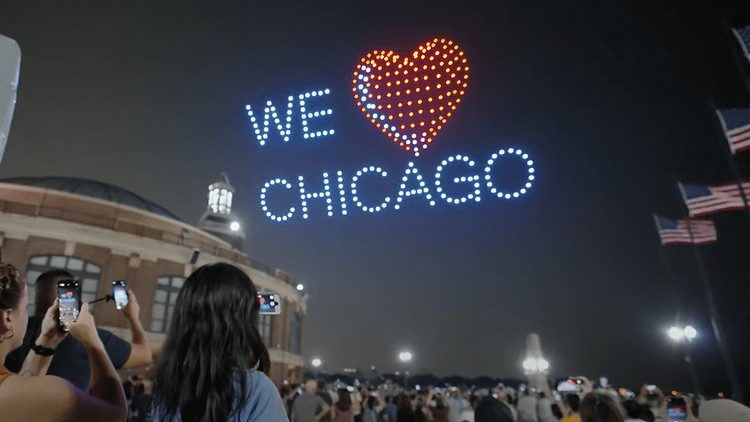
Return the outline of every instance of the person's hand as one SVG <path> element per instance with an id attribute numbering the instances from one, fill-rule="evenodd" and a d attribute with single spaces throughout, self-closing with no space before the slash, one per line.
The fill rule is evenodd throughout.
<path id="1" fill-rule="evenodd" d="M 423 406 L 422 408 L 422 412 L 424 416 L 426 421 L 430 421 L 434 420 L 434 419 L 433 415 L 428 406 Z"/>
<path id="2" fill-rule="evenodd" d="M 687 409 L 686 422 L 696 422 L 697 420 L 694 415 L 693 412 L 693 402 L 690 400 L 686 399 L 686 407 Z"/>
<path id="3" fill-rule="evenodd" d="M 57 298 L 51 307 L 47 311 L 43 319 L 42 323 L 40 336 L 37 340 L 37 344 L 46 348 L 54 348 L 67 336 L 67 332 L 62 332 L 59 330 L 58 319 L 59 304 Z"/>
<path id="4" fill-rule="evenodd" d="M 648 393 L 647 388 L 647 384 L 643 384 L 638 395 L 636 396 L 635 400 L 638 404 L 643 405 L 647 404 L 647 399 Z"/>
<path id="5" fill-rule="evenodd" d="M 657 404 L 660 406 L 664 405 L 665 407 L 667 402 L 666 397 L 663 392 L 658 386 L 654 390 L 654 394 L 656 395 L 657 399 Z"/>
<path id="6" fill-rule="evenodd" d="M 127 294 L 128 292 L 128 304 L 122 309 L 124 316 L 131 320 L 138 320 L 140 311 L 140 306 L 135 295 L 132 290 L 128 289 Z"/>
<path id="7" fill-rule="evenodd" d="M 580 397 L 582 398 L 593 391 L 593 388 L 591 383 L 589 379 L 584 376 L 578 376 L 572 378 L 582 381 L 581 385 L 582 387 L 579 393 Z"/>
<path id="8" fill-rule="evenodd" d="M 70 334 L 77 340 L 87 347 L 92 347 L 101 342 L 98 336 L 93 316 L 89 313 L 89 303 L 84 302 L 81 308 L 80 312 L 76 321 L 70 324 L 69 329 Z"/>

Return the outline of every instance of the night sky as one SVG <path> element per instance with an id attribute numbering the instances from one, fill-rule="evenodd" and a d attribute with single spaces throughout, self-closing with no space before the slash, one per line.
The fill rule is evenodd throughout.
<path id="1" fill-rule="evenodd" d="M 309 295 L 309 313 L 302 344 L 307 358 L 320 357 L 328 371 L 374 365 L 383 372 L 403 369 L 396 356 L 404 348 L 415 354 L 411 370 L 445 375 L 521 377 L 525 335 L 538 332 L 553 375 L 608 376 L 613 384 L 634 388 L 646 382 L 686 391 L 692 386 L 682 352 L 669 341 L 664 330 L 677 321 L 694 324 L 700 332 L 694 348 L 698 374 L 706 392 L 729 391 L 729 384 L 710 325 L 695 261 L 688 246 L 664 249 L 672 277 L 667 275 L 651 213 L 677 218 L 685 212 L 672 178 L 706 184 L 732 181 L 722 134 L 713 107 L 750 107 L 750 62 L 737 60 L 738 46 L 721 25 L 750 25 L 750 12 L 739 2 L 497 1 L 482 3 L 432 1 L 416 2 L 222 2 L 112 2 L 4 1 L 0 6 L 0 33 L 17 40 L 22 50 L 19 97 L 0 176 L 63 176 L 93 179 L 129 189 L 169 209 L 187 223 L 196 224 L 206 205 L 207 187 L 225 170 L 236 190 L 234 207 L 246 231 L 245 251 L 255 260 L 291 273 Z M 416 158 L 391 143 L 355 108 L 350 80 L 360 57 L 378 48 L 406 54 L 433 37 L 452 39 L 467 54 L 470 78 L 464 99 L 431 147 Z M 311 187 L 322 191 L 322 173 L 343 171 L 348 179 L 364 166 L 382 167 L 389 176 L 362 178 L 359 193 L 373 203 L 388 195 L 394 199 L 408 162 L 412 161 L 434 194 L 435 167 L 448 156 L 460 154 L 476 159 L 478 175 L 493 151 L 519 147 L 533 158 L 536 180 L 525 196 L 498 200 L 482 185 L 480 203 L 430 205 L 422 196 L 406 198 L 400 207 L 369 214 L 357 209 L 347 191 L 349 214 L 328 217 L 323 200 L 310 200 L 308 220 L 302 219 L 298 198 L 277 187 L 269 195 L 279 211 L 290 204 L 298 210 L 288 222 L 271 221 L 260 208 L 260 190 L 266 182 L 282 177 L 295 185 L 301 175 Z M 715 215 L 720 243 L 702 247 L 730 345 L 746 391 L 750 388 L 748 288 L 750 214 L 738 211 Z M 268 144 L 260 147 L 245 112 L 246 104 L 258 111 L 268 99 L 285 112 L 287 96 L 327 88 L 331 94 L 310 102 L 310 109 L 333 109 L 333 115 L 311 121 L 311 126 L 335 128 L 335 136 L 304 140 L 296 107 L 290 142 L 284 143 L 272 129 Z M 524 184 L 524 164 L 507 160 L 495 165 L 492 179 L 507 189 Z M 750 172 L 750 151 L 735 157 L 742 171 Z M 443 177 L 473 174 L 455 165 Z M 446 184 L 459 197 L 467 186 Z"/>

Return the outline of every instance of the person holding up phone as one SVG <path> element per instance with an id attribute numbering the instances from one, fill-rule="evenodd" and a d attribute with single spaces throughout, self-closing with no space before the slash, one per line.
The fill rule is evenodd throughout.
<path id="1" fill-rule="evenodd" d="M 93 385 L 90 395 L 81 391 L 65 380 L 52 376 L 17 376 L 0 364 L 0 406 L 3 422 L 24 422 L 28 421 L 51 422 L 92 422 L 101 420 L 124 422 L 127 416 L 124 393 L 117 374 L 105 351 L 104 346 L 96 331 L 93 318 L 88 309 L 88 303 L 81 307 L 77 320 L 69 324 L 69 333 L 83 345 L 90 363 Z M 10 264 L 0 263 L 0 362 L 4 361 L 9 352 L 21 346 L 26 331 L 28 319 L 26 309 L 28 302 L 25 282 L 19 271 Z M 56 300 L 45 314 L 40 335 L 36 340 L 37 345 L 46 349 L 52 349 L 67 337 L 67 333 L 59 333 L 57 320 L 58 304 Z M 30 375 L 44 373 L 51 360 L 50 355 L 32 352 L 23 368 Z"/>
<path id="2" fill-rule="evenodd" d="M 191 422 L 204 421 L 227 422 L 287 422 L 288 420 L 278 389 L 266 374 L 271 366 L 269 354 L 257 328 L 259 303 L 255 286 L 245 272 L 232 264 L 217 263 L 200 266 L 185 281 L 176 301 L 172 321 L 169 327 L 164 347 L 159 356 L 155 372 L 153 396 L 154 404 L 152 418 L 153 422 Z M 317 383 L 313 381 L 306 384 L 306 394 L 296 398 L 291 410 L 299 412 L 298 404 L 305 398 L 309 398 L 313 405 L 318 402 L 322 408 L 316 416 L 317 421 L 328 409 L 324 401 L 316 395 Z"/>
<path id="3" fill-rule="evenodd" d="M 42 322 L 46 311 L 61 294 L 75 296 L 77 291 L 73 282 L 67 283 L 67 279 L 75 281 L 73 275 L 64 270 L 51 270 L 40 274 L 36 281 L 36 314 L 29 317 L 26 335 L 20 348 L 9 354 L 4 360 L 6 368 L 14 372 L 19 372 L 30 350 L 43 351 L 34 342 L 40 334 Z M 152 351 L 139 318 L 140 308 L 137 299 L 132 291 L 128 291 L 128 304 L 122 307 L 123 316 L 127 319 L 131 328 L 132 338 L 130 343 L 107 330 L 98 328 L 97 331 L 108 355 L 117 370 L 137 367 L 151 364 L 153 360 Z M 89 365 L 83 345 L 73 337 L 68 336 L 54 350 L 45 350 L 46 353 L 52 353 L 52 359 L 47 373 L 64 378 L 83 391 L 88 391 L 90 387 Z M 62 314 L 75 314 L 74 310 L 68 310 Z M 57 287 L 63 281 L 62 291 Z"/>

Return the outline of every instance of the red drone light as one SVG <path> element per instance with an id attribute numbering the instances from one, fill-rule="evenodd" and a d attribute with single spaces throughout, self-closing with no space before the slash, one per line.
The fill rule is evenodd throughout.
<path id="1" fill-rule="evenodd" d="M 403 57 L 392 51 L 376 50 L 361 58 L 352 80 L 354 97 L 357 105 L 367 118 L 402 148 L 417 155 L 433 141 L 459 104 L 467 86 L 469 68 L 463 53 L 456 44 L 449 40 L 435 38 L 431 41 L 421 45 L 408 56 Z M 433 64 L 437 59 L 440 69 Z M 373 85 L 371 81 L 383 81 Z M 429 108 L 424 107 L 425 102 L 430 104 Z M 383 112 L 383 106 L 389 111 Z"/>

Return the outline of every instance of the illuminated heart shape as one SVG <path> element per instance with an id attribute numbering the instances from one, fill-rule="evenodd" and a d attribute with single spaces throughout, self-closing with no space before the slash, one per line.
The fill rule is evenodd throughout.
<path id="1" fill-rule="evenodd" d="M 392 51 L 376 50 L 360 59 L 352 80 L 354 97 L 358 108 L 374 125 L 401 147 L 417 156 L 432 143 L 460 103 L 467 86 L 469 68 L 464 53 L 453 41 L 436 38 L 416 48 L 409 56 L 403 57 Z"/>

